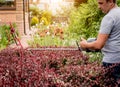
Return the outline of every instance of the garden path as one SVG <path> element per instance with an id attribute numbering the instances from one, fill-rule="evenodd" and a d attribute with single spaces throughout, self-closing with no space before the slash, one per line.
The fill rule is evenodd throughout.
<path id="1" fill-rule="evenodd" d="M 24 35 L 26 36 L 22 36 L 20 41 L 23 47 L 24 48 L 29 47 L 28 42 L 30 40 L 32 40 L 32 37 L 28 35 Z"/>
<path id="2" fill-rule="evenodd" d="M 29 47 L 28 42 L 30 40 L 32 40 L 32 36 L 28 35 L 24 35 L 23 37 L 22 35 L 20 41 L 22 46 L 24 47 L 22 48 L 26 48 Z M 14 43 L 15 44 L 11 44 L 10 47 L 16 47 L 18 46 Z"/>
<path id="3" fill-rule="evenodd" d="M 37 31 L 38 29 L 33 27 L 33 28 L 30 29 L 32 30 L 28 30 L 26 35 L 21 36 L 20 41 L 23 47 L 24 48 L 25 48 L 29 47 L 28 42 L 28 41 L 33 40 L 33 36 Z M 10 47 L 16 47 L 18 46 L 14 43 L 15 44 L 10 45 Z"/>

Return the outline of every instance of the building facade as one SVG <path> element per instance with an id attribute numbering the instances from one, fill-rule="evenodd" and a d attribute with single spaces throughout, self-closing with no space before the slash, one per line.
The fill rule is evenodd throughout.
<path id="1" fill-rule="evenodd" d="M 0 25 L 12 23 L 16 23 L 18 31 L 20 34 L 21 35 L 25 35 L 30 28 L 29 21 L 29 11 L 28 13 L 29 9 L 29 0 L 0 0 Z"/>

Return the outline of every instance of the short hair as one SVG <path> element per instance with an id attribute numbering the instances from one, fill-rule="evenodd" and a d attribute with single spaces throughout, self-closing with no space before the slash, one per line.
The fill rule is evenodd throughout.
<path id="1" fill-rule="evenodd" d="M 113 3 L 116 3 L 116 0 L 113 0 Z M 107 2 L 111 0 L 106 0 Z"/>

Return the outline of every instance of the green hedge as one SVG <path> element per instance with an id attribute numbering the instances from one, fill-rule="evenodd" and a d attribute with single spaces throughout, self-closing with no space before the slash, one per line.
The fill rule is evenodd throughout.
<path id="1" fill-rule="evenodd" d="M 70 18 L 70 24 L 69 29 L 71 33 L 75 33 L 80 37 L 86 37 L 84 38 L 92 37 L 96 37 L 98 30 L 99 30 L 100 22 L 103 16 L 102 12 L 98 9 L 97 3 L 96 0 L 88 0 L 88 2 L 86 3 L 81 4 L 80 7 L 76 8 L 74 8 L 76 9 L 72 11 Z"/>

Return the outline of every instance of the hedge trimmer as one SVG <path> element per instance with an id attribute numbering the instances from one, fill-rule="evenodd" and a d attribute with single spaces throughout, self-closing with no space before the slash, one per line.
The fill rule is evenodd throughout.
<path id="1" fill-rule="evenodd" d="M 83 50 L 79 45 L 77 40 L 76 43 L 79 50 L 80 51 L 93 52 L 99 52 L 100 50 L 87 49 Z M 88 42 L 92 42 L 96 40 L 96 38 L 90 38 L 86 41 Z"/>

